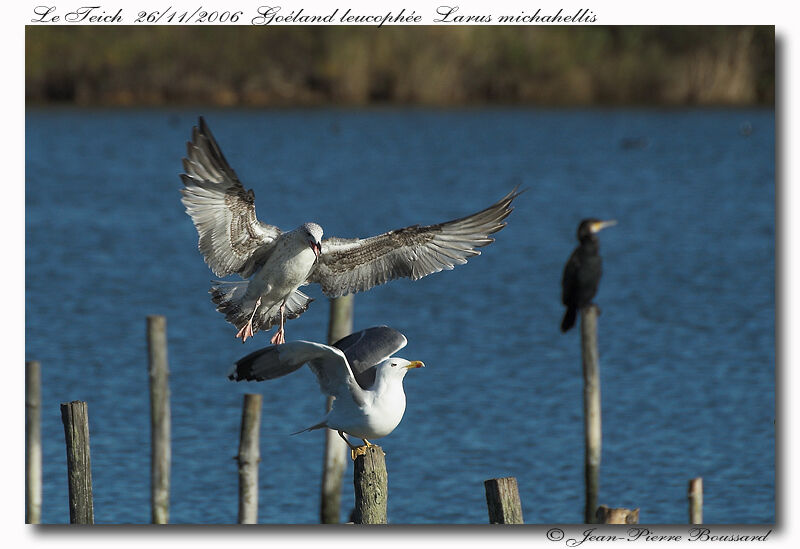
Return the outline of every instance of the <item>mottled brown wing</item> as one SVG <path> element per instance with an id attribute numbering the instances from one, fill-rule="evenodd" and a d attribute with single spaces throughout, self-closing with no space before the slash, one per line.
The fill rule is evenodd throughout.
<path id="1" fill-rule="evenodd" d="M 277 227 L 260 222 L 256 216 L 253 191 L 245 189 L 226 160 L 203 118 L 200 117 L 198 126 L 193 127 L 192 140 L 187 143 L 187 156 L 183 160 L 184 173 L 180 175 L 184 184 L 182 201 L 199 234 L 199 249 L 208 265 L 218 277 L 238 273 L 244 278 L 248 278 L 264 262 L 271 251 L 273 242 L 282 233 Z"/>
<path id="2" fill-rule="evenodd" d="M 481 254 L 478 248 L 489 244 L 495 240 L 488 236 L 500 230 L 507 224 L 503 220 L 512 212 L 511 203 L 519 193 L 516 188 L 495 204 L 475 214 L 448 222 L 427 226 L 413 226 L 391 231 L 378 236 L 365 239 L 352 239 L 330 238 L 322 242 L 322 252 L 314 270 L 309 277 L 309 282 L 316 282 L 320 284 L 324 293 L 332 297 L 363 291 L 393 279 L 404 277 L 415 280 L 444 269 L 451 269 L 456 265 L 466 263 L 468 257 Z"/>

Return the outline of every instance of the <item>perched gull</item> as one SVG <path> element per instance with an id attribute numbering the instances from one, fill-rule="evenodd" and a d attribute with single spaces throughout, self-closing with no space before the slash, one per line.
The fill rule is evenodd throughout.
<path id="1" fill-rule="evenodd" d="M 258 220 L 255 211 L 253 190 L 245 190 L 234 171 L 228 164 L 204 120 L 201 116 L 198 125 L 193 128 L 191 141 L 187 143 L 187 157 L 183 159 L 182 201 L 199 234 L 198 247 L 212 271 L 221 278 L 235 273 L 248 280 L 236 282 L 216 281 L 210 291 L 217 308 L 238 330 L 236 337 L 244 340 L 279 323 L 279 329 L 271 340 L 273 344 L 285 342 L 284 320 L 297 317 L 307 309 L 311 299 L 297 289 L 302 285 L 318 282 L 326 296 L 333 297 L 363 291 L 400 277 L 415 279 L 467 262 L 468 257 L 481 254 L 477 249 L 494 241 L 489 236 L 505 227 L 504 219 L 511 213 L 511 202 L 519 193 L 516 188 L 493 205 L 475 214 L 448 222 L 427 226 L 414 225 L 365 239 L 322 238 L 323 230 L 318 224 L 308 222 L 287 233 Z"/>
<path id="2" fill-rule="evenodd" d="M 323 394 L 335 397 L 332 408 L 324 419 L 299 433 L 326 427 L 337 431 L 350 448 L 352 459 L 364 451 L 364 446 L 354 447 L 342 433 L 362 439 L 367 447 L 372 445 L 368 439 L 377 439 L 390 434 L 400 422 L 405 411 L 406 401 L 402 380 L 410 369 L 424 367 L 424 363 L 391 356 L 406 345 L 407 341 L 403 334 L 384 325 L 360 331 L 341 339 L 332 346 L 306 341 L 296 341 L 267 347 L 254 352 L 239 360 L 228 377 L 235 381 L 259 381 L 281 377 L 298 369 L 307 363 L 316 376 Z"/>

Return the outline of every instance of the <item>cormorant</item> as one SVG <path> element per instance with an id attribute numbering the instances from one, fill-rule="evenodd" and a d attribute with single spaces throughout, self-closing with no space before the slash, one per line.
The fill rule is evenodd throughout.
<path id="1" fill-rule="evenodd" d="M 582 220 L 578 228 L 577 234 L 580 245 L 574 250 L 565 266 L 562 279 L 562 302 L 567 308 L 561 326 L 561 331 L 566 332 L 574 325 L 578 311 L 584 307 L 590 304 L 596 293 L 599 282 L 602 275 L 602 259 L 598 253 L 599 243 L 596 233 L 605 228 L 616 224 L 615 220 L 603 221 L 592 218 Z"/>

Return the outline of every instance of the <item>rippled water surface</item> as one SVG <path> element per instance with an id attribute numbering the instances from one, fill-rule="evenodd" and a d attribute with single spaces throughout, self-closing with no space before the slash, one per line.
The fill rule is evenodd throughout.
<path id="1" fill-rule="evenodd" d="M 560 334 L 560 270 L 575 244 L 575 227 L 582 217 L 616 218 L 620 223 L 600 236 L 606 271 L 598 294 L 603 424 L 600 503 L 640 508 L 643 523 L 686 523 L 686 481 L 702 475 L 705 489 L 704 520 L 709 523 L 766 523 L 775 521 L 774 120 L 772 111 L 548 111 L 504 109 L 460 111 L 202 111 L 29 110 L 26 131 L 26 356 L 43 364 L 43 523 L 69 522 L 61 402 L 84 399 L 89 405 L 95 513 L 97 523 L 149 522 L 149 406 L 145 317 L 166 314 L 168 325 L 173 441 L 171 523 L 233 523 L 237 517 L 237 447 L 243 393 L 263 392 L 260 523 L 317 522 L 323 434 L 288 435 L 321 419 L 324 401 L 309 369 L 263 384 L 234 384 L 225 378 L 231 362 L 269 342 L 263 333 L 243 346 L 207 298 L 211 273 L 197 250 L 197 235 L 179 200 L 181 158 L 197 114 L 204 114 L 240 179 L 255 191 L 258 217 L 285 229 L 316 220 L 330 236 L 366 236 L 416 223 L 434 223 L 478 211 L 518 185 L 527 188 L 496 242 L 466 265 L 413 282 L 399 280 L 356 296 L 355 329 L 386 323 L 406 333 L 410 344 L 399 354 L 429 366 L 405 377 L 408 411 L 397 430 L 382 441 L 389 471 L 390 523 L 485 523 L 484 479 L 516 476 L 527 523 L 566 523 L 582 521 L 583 459 L 582 384 L 579 333 Z M 303 316 L 288 323 L 288 339 L 325 340 L 329 304 L 317 286 L 306 288 L 315 301 Z M 353 504 L 350 463 L 343 496 L 343 519 Z"/>

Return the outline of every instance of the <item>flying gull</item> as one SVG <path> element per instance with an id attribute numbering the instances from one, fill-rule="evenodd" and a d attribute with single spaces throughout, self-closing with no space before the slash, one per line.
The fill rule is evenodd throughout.
<path id="1" fill-rule="evenodd" d="M 379 326 L 360 331 L 341 339 L 332 346 L 306 341 L 296 341 L 267 347 L 254 352 L 239 360 L 228 377 L 235 381 L 262 381 L 287 375 L 307 363 L 316 376 L 322 393 L 335 397 L 330 411 L 321 421 L 297 433 L 328 427 L 337 431 L 350 448 L 352 460 L 364 452 L 365 446 L 356 447 L 347 440 L 343 433 L 362 439 L 366 446 L 372 446 L 368 439 L 377 439 L 390 434 L 400 422 L 405 411 L 406 401 L 403 385 L 403 378 L 409 370 L 424 366 L 421 361 L 410 361 L 392 355 L 406 345 L 407 340 L 401 332 L 385 326 Z"/>
<path id="2" fill-rule="evenodd" d="M 237 273 L 245 280 L 237 282 L 215 281 L 210 291 L 217 308 L 238 330 L 236 337 L 245 341 L 259 331 L 280 325 L 270 343 L 279 344 L 285 341 L 284 320 L 295 318 L 305 311 L 312 299 L 298 290 L 301 285 L 319 283 L 325 296 L 333 297 L 363 291 L 400 277 L 415 279 L 467 262 L 468 257 L 481 254 L 478 248 L 495 241 L 489 236 L 505 227 L 504 219 L 512 212 L 511 201 L 520 194 L 516 188 L 491 206 L 470 216 L 429 226 L 411 226 L 364 239 L 322 238 L 323 230 L 317 223 L 306 222 L 290 232 L 282 232 L 278 227 L 259 221 L 256 216 L 253 190 L 246 190 L 226 160 L 204 119 L 200 116 L 198 126 L 193 127 L 192 138 L 187 144 L 187 157 L 183 158 L 182 201 L 199 234 L 199 249 L 210 268 L 219 278 Z"/>

